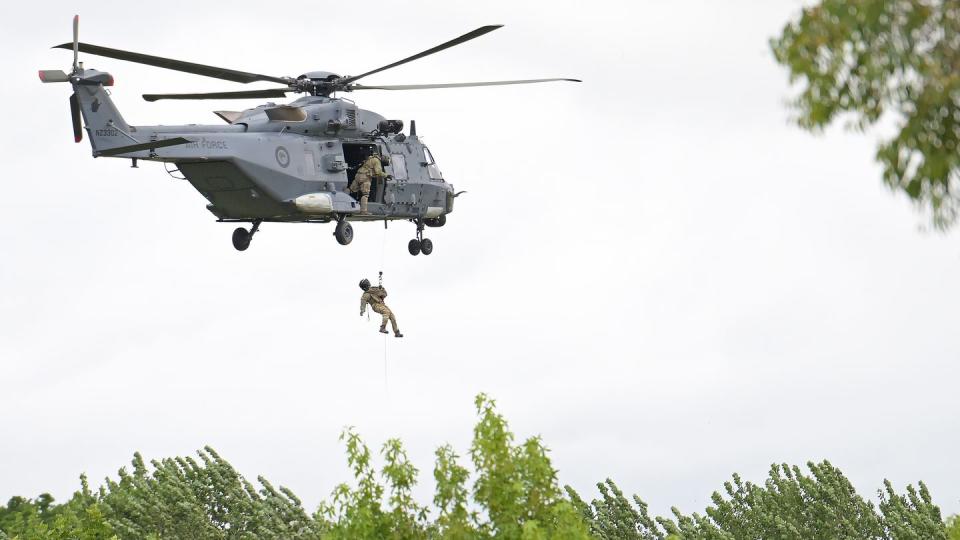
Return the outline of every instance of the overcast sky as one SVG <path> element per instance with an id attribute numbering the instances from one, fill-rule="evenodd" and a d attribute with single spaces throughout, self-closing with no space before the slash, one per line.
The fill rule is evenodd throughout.
<path id="1" fill-rule="evenodd" d="M 326 225 L 266 224 L 243 254 L 230 245 L 231 224 L 218 224 L 190 184 L 167 177 L 160 164 L 91 158 L 89 143 L 72 143 L 67 85 L 40 85 L 35 70 L 67 68 L 71 53 L 49 48 L 68 40 L 76 2 L 7 2 L 0 5 L 4 70 L 3 191 L 0 207 L 0 405 L 4 426 L 0 452 L 0 499 L 49 491 L 61 500 L 78 487 L 81 471 L 98 481 L 128 463 L 135 450 L 150 458 L 185 455 L 209 443 L 251 479 L 259 473 L 299 494 L 310 511 L 349 475 L 338 433 L 351 424 L 377 449 L 389 437 L 401 437 L 421 472 L 420 500 L 432 497 L 433 450 L 448 441 L 466 455 L 475 416 L 472 399 L 480 391 L 495 397 L 519 438 L 542 434 L 562 481 L 593 497 L 593 484 L 608 477 L 645 499 L 656 513 L 701 511 L 733 471 L 762 482 L 771 463 L 829 459 L 871 498 L 887 477 L 898 487 L 924 479 L 946 515 L 960 511 L 957 305 L 960 300 L 960 235 L 925 232 L 928 219 L 883 186 L 873 157 L 880 132 L 807 134 L 789 124 L 787 76 L 771 59 L 767 42 L 800 7 L 798 1 L 491 2 L 290 2 L 167 2 L 160 7 L 130 2 L 96 2 L 80 10 L 82 41 L 283 77 L 311 70 L 359 73 L 425 49 L 487 23 L 506 27 L 462 46 L 364 80 L 367 85 L 577 76 L 584 83 L 349 95 L 362 107 L 416 124 L 448 180 L 465 193 L 443 229 L 427 229 L 436 251 L 414 259 L 405 250 L 413 225 L 357 224 L 352 245 L 338 246 Z M 114 74 L 113 96 L 129 124 L 219 123 L 211 110 L 253 107 L 258 101 L 145 103 L 139 94 L 247 89 L 251 87 L 81 54 L 86 66 Z M 383 340 L 374 322 L 358 316 L 359 280 L 382 271 L 404 338 Z"/>

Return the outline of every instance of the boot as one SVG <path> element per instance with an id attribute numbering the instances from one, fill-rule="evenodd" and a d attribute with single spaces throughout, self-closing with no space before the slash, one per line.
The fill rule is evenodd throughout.
<path id="1" fill-rule="evenodd" d="M 398 338 L 402 338 L 403 336 L 403 334 L 398 331 L 400 330 L 396 330 L 395 333 L 395 337 Z"/>
<path id="2" fill-rule="evenodd" d="M 389 333 L 386 329 L 385 327 L 382 327 L 379 329 L 380 333 L 388 334 Z"/>

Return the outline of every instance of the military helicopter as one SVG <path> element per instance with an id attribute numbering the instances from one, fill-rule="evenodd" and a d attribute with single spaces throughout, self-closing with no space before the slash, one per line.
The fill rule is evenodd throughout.
<path id="1" fill-rule="evenodd" d="M 464 43 L 497 29 L 503 25 L 484 26 L 439 45 L 393 63 L 351 77 L 318 70 L 295 77 L 278 77 L 188 62 L 78 42 L 79 16 L 73 18 L 73 41 L 54 47 L 73 50 L 72 71 L 43 70 L 38 73 L 43 83 L 70 82 L 74 92 L 69 98 L 75 142 L 82 142 L 81 116 L 90 140 L 93 156 L 131 159 L 134 168 L 138 161 L 162 161 L 170 176 L 185 179 L 208 200 L 207 209 L 221 222 L 250 224 L 250 228 L 238 227 L 232 234 L 233 247 L 244 252 L 263 222 L 336 222 L 334 236 L 341 245 L 351 244 L 354 234 L 350 221 L 408 220 L 416 224 L 416 237 L 408 242 L 409 253 L 429 255 L 434 250 L 431 240 L 423 237 L 424 226 L 443 227 L 459 193 L 444 178 L 432 154 L 417 135 L 415 120 L 410 122 L 409 133 L 403 134 L 403 123 L 357 107 L 353 101 L 334 94 L 359 90 L 407 90 L 509 85 L 580 80 L 560 78 L 457 83 L 362 86 L 355 81 Z M 146 101 L 218 99 L 284 98 L 289 93 L 306 94 L 288 104 L 267 103 L 243 111 L 214 110 L 226 124 L 215 125 L 129 126 L 111 100 L 108 89 L 115 82 L 109 73 L 86 68 L 77 60 L 80 52 L 241 83 L 270 82 L 283 86 L 256 90 L 199 93 L 142 95 Z M 373 181 L 367 214 L 360 213 L 359 200 L 346 191 L 364 158 L 371 153 L 389 157 L 383 161 L 387 179 Z"/>

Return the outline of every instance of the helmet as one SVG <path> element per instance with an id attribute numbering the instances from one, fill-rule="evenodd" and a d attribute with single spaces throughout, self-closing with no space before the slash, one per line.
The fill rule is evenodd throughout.
<path id="1" fill-rule="evenodd" d="M 359 284 L 360 288 L 365 291 L 369 289 L 370 287 L 370 281 L 367 279 L 363 279 Z"/>

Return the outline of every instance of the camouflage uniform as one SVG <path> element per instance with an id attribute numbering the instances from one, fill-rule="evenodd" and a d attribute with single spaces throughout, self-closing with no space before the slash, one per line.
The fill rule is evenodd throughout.
<path id="1" fill-rule="evenodd" d="M 360 201 L 361 213 L 367 213 L 367 205 L 371 188 L 371 183 L 373 178 L 385 178 L 386 174 L 383 170 L 380 158 L 375 154 L 371 154 L 358 169 L 353 181 L 349 187 L 350 191 L 355 192 L 359 191 L 361 194 Z"/>
<path id="2" fill-rule="evenodd" d="M 387 295 L 386 290 L 382 287 L 373 286 L 368 288 L 362 295 L 361 300 L 361 315 L 363 315 L 367 304 L 370 304 L 372 310 L 382 316 L 382 323 L 379 331 L 387 334 L 386 327 L 388 321 L 391 323 L 393 331 L 398 337 L 401 336 L 396 320 L 392 312 L 384 303 L 384 299 Z"/>

